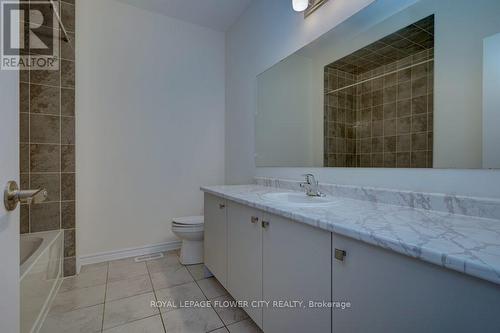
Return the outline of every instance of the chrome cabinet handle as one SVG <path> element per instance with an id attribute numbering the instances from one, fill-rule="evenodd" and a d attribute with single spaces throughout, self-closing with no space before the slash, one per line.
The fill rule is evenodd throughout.
<path id="1" fill-rule="evenodd" d="M 270 222 L 264 221 L 262 221 L 262 228 L 266 229 L 270 226 Z"/>
<path id="2" fill-rule="evenodd" d="M 223 209 L 227 206 L 225 204 L 219 204 L 219 209 Z"/>
<path id="3" fill-rule="evenodd" d="M 335 259 L 340 261 L 344 261 L 345 258 L 347 254 L 345 250 L 335 249 L 334 254 Z"/>
<path id="4" fill-rule="evenodd" d="M 251 217 L 251 222 L 252 224 L 256 224 L 259 220 L 259 218 L 254 216 Z"/>
<path id="5" fill-rule="evenodd" d="M 14 181 L 9 181 L 5 189 L 4 194 L 4 203 L 5 207 L 8 211 L 12 211 L 16 209 L 19 202 L 29 204 L 35 204 L 40 203 L 46 200 L 48 196 L 48 192 L 44 189 L 28 190 L 20 190 L 17 183 Z"/>

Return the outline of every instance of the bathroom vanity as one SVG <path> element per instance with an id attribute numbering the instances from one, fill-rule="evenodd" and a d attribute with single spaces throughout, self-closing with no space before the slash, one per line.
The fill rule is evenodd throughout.
<path id="1" fill-rule="evenodd" d="M 218 186 L 201 188 L 205 193 L 205 264 L 236 300 L 250 302 L 244 311 L 267 333 L 281 332 L 499 332 L 500 325 L 500 249 L 492 244 L 500 234 L 500 224 L 498 220 L 474 216 L 468 216 L 340 196 L 333 189 L 323 200 L 299 199 L 303 192 L 294 192 L 289 188 L 276 188 L 258 185 Z"/>

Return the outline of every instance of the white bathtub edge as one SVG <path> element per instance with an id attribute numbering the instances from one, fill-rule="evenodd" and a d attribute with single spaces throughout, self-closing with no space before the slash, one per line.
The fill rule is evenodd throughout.
<path id="1" fill-rule="evenodd" d="M 53 231 L 34 233 L 21 235 L 21 237 L 42 237 L 43 241 L 39 249 L 37 249 L 23 265 L 20 265 L 20 277 L 19 281 L 21 282 L 26 275 L 31 269 L 40 257 L 44 255 L 52 245 L 62 234 L 62 230 L 56 230 L 58 231 Z M 47 238 L 50 238 L 47 244 Z"/>
<path id="2" fill-rule="evenodd" d="M 57 282 L 53 287 L 43 307 L 43 310 L 39 315 L 35 322 L 31 331 L 31 333 L 38 333 L 42 327 L 48 314 L 51 307 L 52 303 L 56 296 L 61 286 L 63 281 L 62 274 L 62 266 L 60 272 Z"/>

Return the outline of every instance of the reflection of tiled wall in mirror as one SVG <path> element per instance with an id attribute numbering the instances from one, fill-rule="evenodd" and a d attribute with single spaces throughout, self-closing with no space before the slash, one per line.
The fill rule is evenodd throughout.
<path id="1" fill-rule="evenodd" d="M 330 167 L 374 167 L 431 168 L 433 164 L 433 137 L 434 17 L 431 16 L 396 32 L 325 67 L 325 112 L 324 165 Z"/>

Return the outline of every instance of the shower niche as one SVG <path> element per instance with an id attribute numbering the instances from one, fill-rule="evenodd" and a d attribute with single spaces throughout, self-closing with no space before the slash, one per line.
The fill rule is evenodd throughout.
<path id="1" fill-rule="evenodd" d="M 429 16 L 395 32 L 351 54 L 324 66 L 324 167 L 350 167 L 433 168 L 433 112 L 434 90 L 434 16 Z"/>

